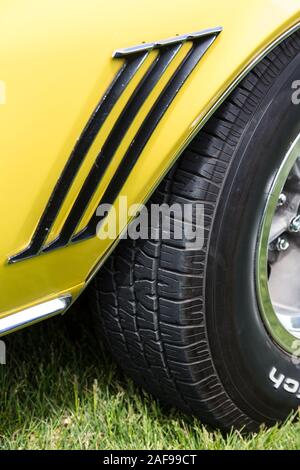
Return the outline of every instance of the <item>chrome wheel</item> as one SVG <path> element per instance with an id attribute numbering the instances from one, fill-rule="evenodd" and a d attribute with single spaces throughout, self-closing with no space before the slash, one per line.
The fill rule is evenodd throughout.
<path id="1" fill-rule="evenodd" d="M 262 225 L 258 247 L 257 280 L 257 287 L 261 313 L 268 330 L 275 341 L 291 354 L 297 346 L 296 340 L 300 340 L 300 134 L 293 143 L 276 175 L 269 194 Z"/>

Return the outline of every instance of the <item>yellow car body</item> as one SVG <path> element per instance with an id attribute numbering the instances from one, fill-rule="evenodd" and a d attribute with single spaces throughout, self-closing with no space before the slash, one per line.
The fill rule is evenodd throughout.
<path id="1" fill-rule="evenodd" d="M 214 0 L 208 2 L 196 0 L 181 1 L 177 0 L 134 0 L 107 2 L 100 0 L 70 1 L 48 0 L 40 1 L 1 0 L 0 24 L 1 101 L 0 110 L 0 188 L 1 210 L 0 253 L 0 313 L 2 320 L 13 315 L 26 315 L 31 308 L 66 296 L 74 301 L 114 246 L 114 240 L 94 237 L 11 263 L 14 256 L 29 246 L 44 211 L 78 140 L 94 111 L 122 66 L 124 58 L 113 57 L 114 52 L 146 43 L 153 43 L 196 32 L 217 28 L 218 34 L 170 104 L 148 140 L 119 194 L 127 196 L 129 204 L 145 201 L 194 135 L 238 82 L 269 50 L 300 26 L 300 5 L 298 0 L 254 0 L 250 2 Z M 157 51 L 153 48 L 116 103 L 96 136 L 70 186 L 46 238 L 47 245 L 56 240 L 103 144 L 145 72 L 155 59 Z M 76 228 L 76 233 L 80 233 L 94 212 L 103 194 L 121 162 L 126 151 L 158 96 L 191 46 L 188 39 L 169 67 L 153 89 L 134 118 L 100 181 Z M 120 233 L 129 220 L 123 220 L 119 227 Z"/>

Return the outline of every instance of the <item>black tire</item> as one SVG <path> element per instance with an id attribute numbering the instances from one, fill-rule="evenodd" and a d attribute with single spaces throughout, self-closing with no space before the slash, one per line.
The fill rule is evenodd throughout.
<path id="1" fill-rule="evenodd" d="M 280 348 L 269 336 L 260 315 L 255 287 L 254 268 L 257 237 L 266 201 L 266 194 L 273 176 L 294 137 L 300 133 L 300 107 L 291 103 L 292 82 L 300 78 L 300 33 L 296 32 L 265 57 L 247 76 L 194 139 L 152 197 L 152 201 L 173 203 L 200 202 L 205 203 L 205 246 L 200 252 L 187 249 L 184 240 L 141 240 L 137 241 L 123 240 L 96 277 L 90 295 L 97 332 L 106 338 L 117 361 L 137 382 L 162 400 L 200 418 L 205 422 L 228 430 L 233 426 L 251 431 L 256 431 L 261 423 L 271 425 L 286 418 L 291 411 L 299 406 L 299 398 L 281 389 L 276 390 L 268 376 L 273 366 L 288 377 L 300 378 L 298 366 L 293 364 L 291 356 Z"/>

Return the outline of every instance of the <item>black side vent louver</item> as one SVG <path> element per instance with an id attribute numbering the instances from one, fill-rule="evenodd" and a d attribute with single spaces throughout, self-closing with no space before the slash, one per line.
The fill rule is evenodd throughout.
<path id="1" fill-rule="evenodd" d="M 112 204 L 116 199 L 134 166 L 152 134 L 168 108 L 192 71 L 220 32 L 221 27 L 188 35 L 178 36 L 169 40 L 153 43 L 116 51 L 113 57 L 117 59 L 123 59 L 124 63 L 98 105 L 78 140 L 60 177 L 52 193 L 29 245 L 25 250 L 9 258 L 9 262 L 13 263 L 60 247 L 64 247 L 73 242 L 87 239 L 96 235 L 96 227 L 100 218 L 94 213 L 84 229 L 79 234 L 74 235 L 80 221 L 105 172 L 134 119 L 149 95 L 157 84 L 184 43 L 188 41 L 192 41 L 192 46 L 171 77 L 145 118 L 126 152 L 117 170 L 111 180 L 99 204 Z M 46 241 L 52 226 L 61 208 L 80 167 L 107 117 L 133 77 L 145 60 L 150 52 L 154 49 L 158 49 L 158 54 L 132 94 L 109 134 L 90 171 L 64 223 L 59 236 L 51 243 L 47 245 Z"/>

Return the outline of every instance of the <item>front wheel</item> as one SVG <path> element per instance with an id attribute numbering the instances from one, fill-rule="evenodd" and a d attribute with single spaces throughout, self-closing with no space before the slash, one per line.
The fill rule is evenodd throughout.
<path id="1" fill-rule="evenodd" d="M 123 240 L 97 276 L 90 294 L 94 319 L 99 335 L 104 334 L 117 361 L 137 382 L 162 400 L 197 416 L 205 422 L 227 429 L 233 426 L 250 431 L 257 430 L 261 423 L 271 425 L 286 418 L 300 403 L 300 370 L 297 352 L 300 348 L 300 209 L 300 108 L 292 98 L 294 82 L 300 79 L 300 35 L 299 31 L 275 48 L 241 83 L 191 143 L 151 199 L 156 203 L 204 205 L 204 247 L 198 250 L 189 248 L 185 240 Z"/>

